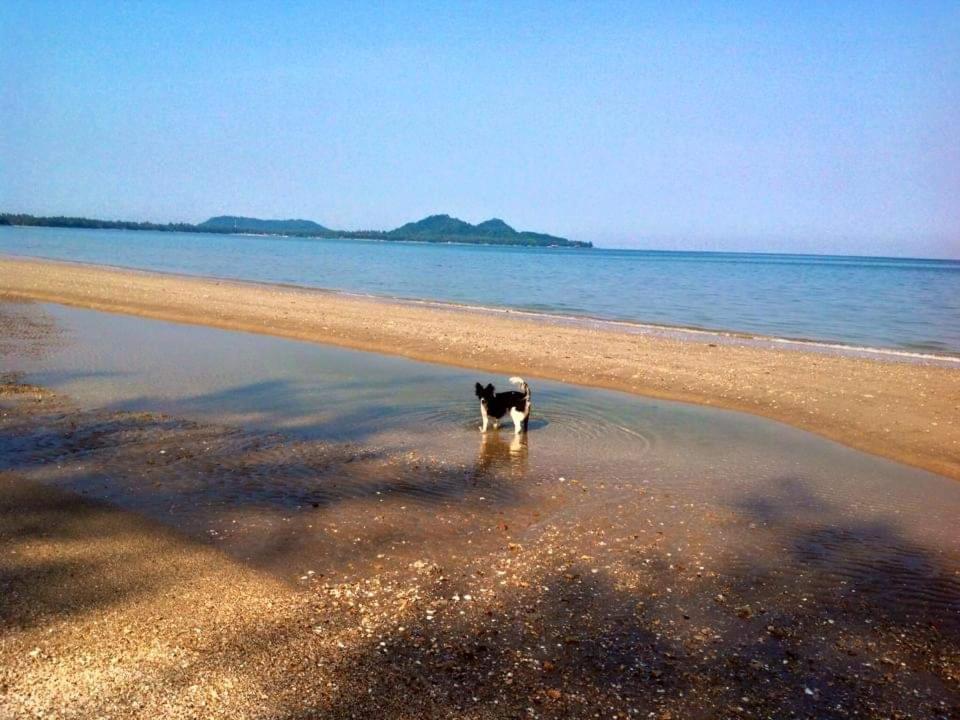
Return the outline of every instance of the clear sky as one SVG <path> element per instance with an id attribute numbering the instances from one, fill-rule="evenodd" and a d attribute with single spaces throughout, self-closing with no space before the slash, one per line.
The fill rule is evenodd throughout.
<path id="1" fill-rule="evenodd" d="M 517 227 L 594 241 L 603 246 L 960 256 L 960 3 L 891 2 L 837 3 L 464 3 L 22 2 L 0 2 L 0 210 L 127 219 L 199 221 L 215 214 L 310 218 L 336 228 L 388 228 L 440 211 L 474 222 L 498 215 Z"/>

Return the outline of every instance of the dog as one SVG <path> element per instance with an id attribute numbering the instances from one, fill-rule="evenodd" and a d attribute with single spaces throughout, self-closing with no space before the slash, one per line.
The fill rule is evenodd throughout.
<path id="1" fill-rule="evenodd" d="M 521 377 L 511 377 L 510 382 L 520 387 L 521 391 L 510 391 L 497 393 L 493 384 L 489 384 L 485 387 L 477 382 L 475 386 L 475 391 L 480 403 L 482 424 L 480 430 L 485 433 L 492 421 L 495 430 L 499 428 L 499 421 L 509 412 L 517 435 L 527 432 L 531 406 L 531 391 L 529 386 Z"/>

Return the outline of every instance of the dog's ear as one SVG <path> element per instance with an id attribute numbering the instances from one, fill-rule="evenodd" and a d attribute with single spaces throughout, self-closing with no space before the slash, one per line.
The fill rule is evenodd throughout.
<path id="1" fill-rule="evenodd" d="M 482 385 L 478 382 L 475 385 L 475 391 L 476 395 L 478 398 L 482 398 L 483 396 L 484 389 Z"/>
<path id="2" fill-rule="evenodd" d="M 491 397 L 494 396 L 495 392 L 495 388 L 493 384 L 488 384 L 485 389 L 486 394 Z"/>

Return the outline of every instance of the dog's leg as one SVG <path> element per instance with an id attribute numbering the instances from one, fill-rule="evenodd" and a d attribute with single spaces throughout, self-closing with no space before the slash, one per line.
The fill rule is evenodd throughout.
<path id="1" fill-rule="evenodd" d="M 525 413 L 515 408 L 511 408 L 510 411 L 511 418 L 514 426 L 515 434 L 519 435 L 525 428 Z"/>
<path id="2" fill-rule="evenodd" d="M 480 428 L 481 432 L 487 432 L 489 423 L 489 418 L 486 406 L 482 401 L 480 405 L 481 411 L 482 424 Z"/>

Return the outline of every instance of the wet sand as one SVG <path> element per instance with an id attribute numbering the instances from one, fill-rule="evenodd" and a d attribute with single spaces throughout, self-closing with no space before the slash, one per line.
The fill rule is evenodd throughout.
<path id="1" fill-rule="evenodd" d="M 155 414 L 81 410 L 59 395 L 7 376 L 0 387 L 4 468 L 0 480 L 0 717 L 223 718 L 389 718 L 742 717 L 747 718 L 954 717 L 960 708 L 960 556 L 919 544 L 895 522 L 865 521 L 842 505 L 830 505 L 800 478 L 726 508 L 658 488 L 608 487 L 601 481 L 524 476 L 522 450 L 494 435 L 470 472 L 410 454 L 358 458 L 354 447 L 266 435 Z M 315 525 L 312 563 L 291 578 L 282 557 Z M 243 483 L 245 501 L 225 508 L 217 499 Z M 451 489 L 426 502 L 416 488 L 431 483 Z M 286 476 L 310 467 L 313 481 L 292 488 Z M 515 493 L 500 492 L 491 506 L 483 497 L 514 479 Z"/>
<path id="2" fill-rule="evenodd" d="M 46 261 L 0 259 L 0 296 L 48 301 L 95 309 L 294 338 L 448 364 L 616 389 L 656 397 L 730 408 L 785 422 L 862 450 L 960 479 L 960 369 L 932 364 L 884 361 L 797 350 L 692 341 L 538 320 L 511 315 L 383 301 L 305 289 L 167 275 Z"/>
<path id="3" fill-rule="evenodd" d="M 475 408 L 460 401 L 463 373 L 268 338 L 27 304 L 0 307 L 0 368 L 24 367 L 0 376 L 0 719 L 37 716 L 133 718 L 624 718 L 951 718 L 960 713 L 960 564 L 953 521 L 960 509 L 960 486 L 948 480 L 848 450 L 798 431 L 745 416 L 538 382 L 538 420 L 527 440 L 476 432 Z M 287 363 L 311 379 L 320 369 L 319 392 L 292 377 L 268 384 L 235 409 L 268 408 L 269 424 L 215 422 L 208 411 L 245 393 L 243 357 L 268 361 L 253 374 L 269 380 Z M 177 352 L 198 336 L 226 384 L 203 403 L 168 395 L 207 366 Z M 137 391 L 134 402 L 93 394 L 84 403 L 28 379 L 36 374 L 64 383 L 64 369 L 75 372 L 78 391 L 102 380 L 114 394 L 127 382 Z M 331 396 L 339 414 L 286 425 L 277 408 L 302 417 L 296 400 L 306 393 L 308 406 Z M 422 394 L 424 381 L 455 410 L 409 413 Z M 117 347 L 120 339 L 145 346 L 148 335 L 174 358 L 154 365 L 155 347 L 127 353 Z M 326 430 L 330 424 L 364 427 L 362 440 Z M 347 403 L 359 375 L 375 396 Z"/>

